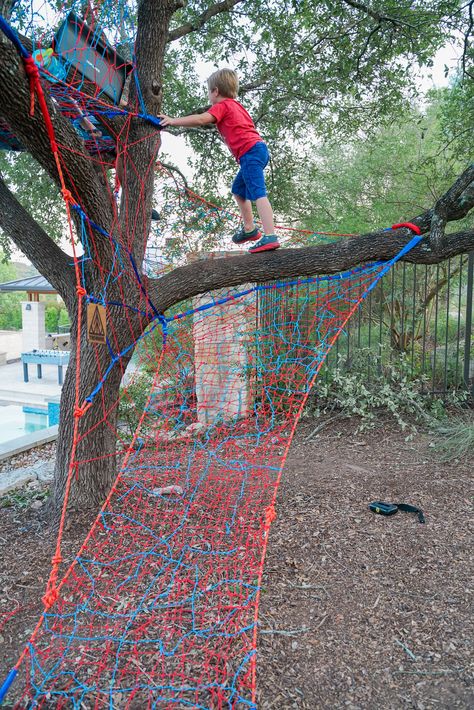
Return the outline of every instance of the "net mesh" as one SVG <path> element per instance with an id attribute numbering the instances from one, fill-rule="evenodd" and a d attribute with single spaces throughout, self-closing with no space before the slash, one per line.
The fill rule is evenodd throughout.
<path id="1" fill-rule="evenodd" d="M 153 380 L 133 452 L 125 460 L 111 497 L 97 521 L 53 607 L 47 611 L 41 633 L 29 647 L 28 698 L 54 700 L 58 707 L 107 707 L 253 707 L 257 613 L 263 561 L 281 470 L 298 416 L 325 355 L 377 271 L 373 269 L 347 278 L 309 280 L 305 283 L 273 285 L 250 289 L 246 294 L 201 296 L 195 307 L 171 316 L 164 350 L 159 338 L 143 340 L 143 357 L 129 386 L 129 392 L 141 377 Z M 158 371 L 144 376 L 143 371 L 162 358 Z"/>
<path id="2" fill-rule="evenodd" d="M 53 66 L 45 52 L 65 18 L 64 8 L 56 15 L 52 6 L 19 2 L 15 6 L 13 24 L 34 39 L 37 62 L 58 107 L 72 121 L 82 140 L 82 155 L 95 162 L 104 175 L 107 198 L 124 217 L 108 231 L 92 221 L 81 206 L 80 195 L 65 195 L 72 243 L 79 237 L 83 249 L 74 249 L 78 297 L 106 309 L 107 345 L 93 345 L 95 352 L 106 347 L 107 359 L 99 358 L 93 385 L 85 394 L 83 406 L 69 416 L 80 417 L 86 408 L 98 408 L 100 424 L 108 426 L 112 410 L 119 410 L 118 425 L 113 425 L 121 460 L 114 485 L 83 546 L 62 580 L 51 580 L 42 619 L 27 647 L 16 692 L 20 707 L 97 708 L 255 708 L 258 611 L 263 565 L 281 472 L 298 419 L 326 355 L 350 317 L 387 267 L 375 264 L 344 274 L 256 286 L 251 284 L 197 296 L 163 314 L 157 313 L 147 289 L 145 275 L 158 278 L 200 248 L 217 250 L 206 258 L 226 257 L 220 251 L 236 221 L 235 215 L 198 198 L 159 166 L 154 198 L 159 220 L 153 223 L 142 263 L 137 263 L 133 243 L 146 222 L 146 213 L 126 215 L 126 200 L 113 176 L 118 156 L 127 157 L 127 120 L 141 112 L 139 85 L 135 113 L 120 106 L 127 81 L 136 81 L 133 68 L 122 57 L 133 57 L 133 16 L 125 2 L 102 2 L 90 17 L 82 6 L 67 5 L 81 15 L 62 55 L 58 38 L 55 47 L 62 66 Z M 90 34 L 108 67 L 101 79 L 86 77 Z M 120 397 L 110 405 L 102 397 L 104 385 L 118 369 L 124 376 Z M 130 315 L 128 345 L 114 326 L 118 311 Z M 70 469 L 79 479 L 90 462 L 72 450 Z M 98 256 L 97 240 L 108 240 L 112 256 L 106 268 Z M 101 275 L 99 287 L 92 291 L 85 273 L 92 263 Z M 291 236 L 281 231 L 283 241 L 308 240 L 309 235 L 295 230 Z M 97 423 L 79 436 L 86 443 L 97 435 Z M 75 375 L 79 390 L 84 376 L 78 356 Z M 130 280 L 140 297 L 129 304 Z M 58 168 L 69 147 L 58 146 Z M 4 126 L 3 141 L 14 140 L 9 128 Z M 95 28 L 85 32 L 83 19 Z M 113 120 L 125 117 L 118 130 Z"/>

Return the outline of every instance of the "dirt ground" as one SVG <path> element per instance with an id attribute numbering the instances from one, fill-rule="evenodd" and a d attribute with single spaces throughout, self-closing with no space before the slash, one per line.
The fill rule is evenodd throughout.
<path id="1" fill-rule="evenodd" d="M 333 422 L 307 441 L 317 422 L 304 419 L 291 450 L 279 493 L 276 520 L 272 526 L 261 600 L 258 666 L 259 709 L 328 708 L 370 709 L 389 708 L 474 708 L 472 648 L 472 501 L 470 493 L 472 462 L 436 463 L 428 434 L 419 434 L 410 442 L 405 441 L 405 435 L 388 422 L 365 434 L 356 434 L 356 421 Z M 0 507 L 0 672 L 3 680 L 36 620 L 54 542 L 38 500 L 32 507 Z M 415 515 L 401 512 L 389 518 L 371 513 L 366 506 L 373 500 L 410 503 L 423 508 L 427 524 L 421 525 Z M 70 551 L 83 536 L 85 530 L 68 531 Z M 40 491 L 30 490 L 29 502 L 40 496 Z"/>

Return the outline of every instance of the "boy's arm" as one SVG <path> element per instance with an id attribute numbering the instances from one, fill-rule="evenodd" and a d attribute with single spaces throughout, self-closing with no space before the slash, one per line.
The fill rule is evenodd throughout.
<path id="1" fill-rule="evenodd" d="M 158 116 L 161 120 L 160 126 L 164 127 L 168 126 L 193 127 L 197 127 L 216 122 L 216 118 L 208 112 L 203 112 L 203 113 L 180 117 L 175 118 L 160 114 Z"/>

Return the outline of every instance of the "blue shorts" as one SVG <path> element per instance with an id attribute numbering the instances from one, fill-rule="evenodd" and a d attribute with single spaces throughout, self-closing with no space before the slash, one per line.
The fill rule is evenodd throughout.
<path id="1" fill-rule="evenodd" d="M 269 161 L 269 154 L 267 146 L 264 142 L 258 142 L 240 157 L 240 169 L 233 181 L 231 189 L 232 193 L 249 200 L 254 201 L 267 195 L 264 177 L 264 170 Z"/>

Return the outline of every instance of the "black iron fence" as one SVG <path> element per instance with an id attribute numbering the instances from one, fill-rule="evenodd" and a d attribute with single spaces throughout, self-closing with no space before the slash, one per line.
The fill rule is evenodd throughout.
<path id="1" fill-rule="evenodd" d="M 367 355 L 367 379 L 381 373 L 387 361 L 397 362 L 397 356 L 404 355 L 405 372 L 421 381 L 422 389 L 432 394 L 444 395 L 452 389 L 467 388 L 473 394 L 474 374 L 474 354 L 472 325 L 474 254 L 457 257 L 435 266 L 398 263 L 369 295 L 356 315 L 349 323 L 346 333 L 342 335 L 328 358 L 327 368 L 341 361 L 350 369 L 353 360 L 361 351 Z"/>
<path id="2" fill-rule="evenodd" d="M 449 259 L 438 265 L 416 265 L 399 262 L 373 289 L 352 318 L 328 355 L 321 376 L 327 378 L 336 365 L 350 371 L 357 368 L 368 382 L 381 376 L 388 364 L 396 367 L 402 362 L 405 375 L 419 380 L 422 391 L 442 396 L 453 390 L 467 389 L 470 395 L 474 397 L 474 339 L 472 318 L 473 313 L 474 253 Z M 272 291 L 259 294 L 260 314 L 267 309 Z M 295 298 L 290 309 L 301 308 L 308 309 L 308 298 Z M 299 286 L 299 292 L 302 297 L 304 286 Z"/>

